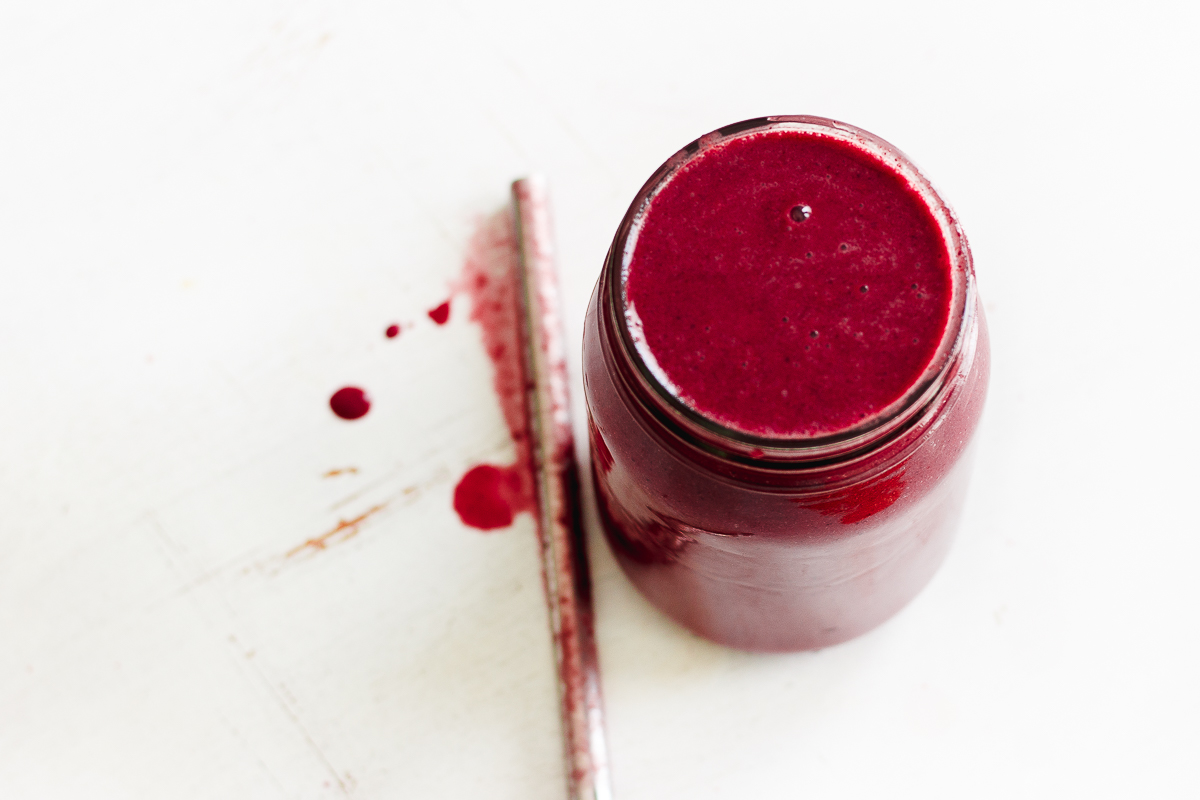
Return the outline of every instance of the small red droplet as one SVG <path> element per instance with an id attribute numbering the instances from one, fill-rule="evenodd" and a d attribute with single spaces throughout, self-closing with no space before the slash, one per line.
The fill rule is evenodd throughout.
<path id="1" fill-rule="evenodd" d="M 450 301 L 448 300 L 427 312 L 429 317 L 438 325 L 443 325 L 448 321 L 450 313 Z"/>
<path id="2" fill-rule="evenodd" d="M 362 389 L 355 387 L 343 387 L 333 394 L 330 399 L 329 404 L 334 413 L 343 419 L 352 420 L 360 418 L 367 414 L 371 404 L 369 398 Z"/>
<path id="3" fill-rule="evenodd" d="M 385 332 L 386 338 L 394 338 L 399 335 L 401 329 L 398 324 L 393 324 L 388 326 Z"/>

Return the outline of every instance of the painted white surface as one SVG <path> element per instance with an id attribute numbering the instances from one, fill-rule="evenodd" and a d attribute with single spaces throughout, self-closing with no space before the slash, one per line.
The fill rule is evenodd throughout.
<path id="1" fill-rule="evenodd" d="M 587 298 L 615 225 L 643 179 L 678 147 L 718 125 L 766 113 L 815 113 L 846 120 L 889 138 L 923 166 L 958 210 L 971 238 L 993 335 L 994 375 L 972 494 L 956 551 L 929 589 L 893 622 L 858 641 L 816 654 L 767 657 L 724 651 L 674 628 L 633 592 L 600 542 L 592 543 L 615 780 L 618 798 L 1197 797 L 1200 736 L 1195 419 L 1198 173 L 1191 137 L 1200 122 L 1196 13 L 1189 4 L 805 4 L 429 4 L 301 2 L 94 3 L 65 1 L 0 5 L 0 798 L 557 798 L 563 793 L 553 683 L 531 524 L 487 536 L 462 528 L 449 504 L 454 481 L 470 464 L 511 454 L 486 359 L 462 298 L 445 329 L 425 317 L 457 275 L 475 219 L 504 204 L 509 180 L 536 168 L 551 176 L 570 336 L 577 341 Z M 326 397 L 346 382 L 366 386 L 376 403 L 367 419 L 347 424 L 328 413 Z M 287 559 L 288 551 L 385 502 L 345 541 Z M 382 336 L 391 321 L 408 325 L 397 341 Z"/>

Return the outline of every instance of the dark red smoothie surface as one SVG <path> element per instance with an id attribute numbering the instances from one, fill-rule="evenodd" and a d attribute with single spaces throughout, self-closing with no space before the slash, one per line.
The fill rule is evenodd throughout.
<path id="1" fill-rule="evenodd" d="M 900 174 L 864 150 L 831 137 L 791 130 L 776 130 L 735 138 L 711 147 L 680 168 L 654 196 L 645 212 L 625 278 L 626 301 L 641 323 L 643 359 L 648 352 L 678 398 L 700 414 L 734 431 L 771 438 L 805 438 L 836 434 L 862 422 L 901 398 L 931 364 L 949 321 L 953 289 L 950 257 L 936 220 L 920 194 Z"/>

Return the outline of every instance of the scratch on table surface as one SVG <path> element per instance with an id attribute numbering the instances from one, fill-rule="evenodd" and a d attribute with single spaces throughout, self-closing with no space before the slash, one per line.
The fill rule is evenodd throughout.
<path id="1" fill-rule="evenodd" d="M 283 682 L 275 683 L 256 661 L 242 661 L 242 668 L 254 673 L 261 686 L 272 695 L 281 710 L 289 719 L 293 728 L 302 736 L 313 753 L 321 762 L 336 783 L 343 796 L 350 797 L 357 783 L 349 772 L 339 773 L 329 757 L 302 721 L 297 710 L 298 702 Z M 235 638 L 232 644 L 235 650 L 240 647 Z"/>
<path id="2" fill-rule="evenodd" d="M 281 796 L 287 796 L 286 789 L 270 766 L 266 763 L 240 730 L 225 714 L 221 713 L 219 718 L 231 735 L 239 741 L 246 752 L 250 753 L 259 768 L 279 791 Z"/>
<path id="3" fill-rule="evenodd" d="M 296 558 L 306 552 L 313 554 L 323 551 L 332 545 L 340 543 L 356 536 L 371 517 L 385 509 L 392 511 L 408 506 L 417 501 L 428 488 L 449 480 L 449 470 L 440 467 L 428 480 L 418 484 L 410 484 L 388 495 L 365 512 L 352 519 L 341 519 L 335 527 L 316 537 L 311 538 L 283 553 L 247 563 L 239 570 L 241 575 L 248 575 L 255 572 L 270 576 L 278 575 L 283 568 L 291 564 L 303 563 L 304 559 Z M 336 503 L 331 510 L 335 510 L 365 494 L 371 493 L 393 477 L 395 473 L 380 479 Z"/>
<path id="4" fill-rule="evenodd" d="M 340 772 L 301 719 L 296 699 L 282 682 L 272 681 L 261 661 L 252 657 L 254 650 L 245 648 L 234 632 L 224 635 L 226 651 L 232 658 L 234 668 L 247 680 L 255 682 L 270 695 L 336 784 L 342 796 L 350 798 L 357 783 L 349 772 Z M 212 608 L 205 603 L 203 598 L 194 593 L 188 593 L 189 600 L 211 635 L 217 636 L 224 627 L 238 628 L 238 615 L 228 596 L 219 591 L 209 593 L 208 598 L 223 607 L 225 620 L 219 625 Z M 166 549 L 164 554 L 169 566 L 179 579 L 186 582 L 188 561 L 184 552 L 168 533 L 152 511 L 145 516 Z M 278 778 L 252 748 L 253 753 L 275 784 L 279 784 Z M 235 726 L 234 732 L 237 737 L 245 741 Z"/>
<path id="5" fill-rule="evenodd" d="M 191 592 L 227 574 L 239 565 L 246 563 L 246 557 L 243 553 L 225 561 L 191 578 L 181 582 L 172 593 L 172 597 L 180 596 Z"/>
<path id="6" fill-rule="evenodd" d="M 359 471 L 357 467 L 350 466 L 352 467 L 338 468 L 330 469 L 322 475 L 322 478 L 328 478 L 348 474 L 357 474 Z"/>
<path id="7" fill-rule="evenodd" d="M 341 519 L 334 528 L 319 536 L 309 539 L 286 553 L 285 557 L 290 558 L 307 551 L 323 551 L 330 545 L 345 541 L 357 535 L 360 525 L 370 517 L 388 506 L 388 502 L 385 502 L 372 507 L 362 514 L 350 520 Z"/>
<path id="8" fill-rule="evenodd" d="M 398 475 L 404 472 L 404 468 L 398 468 L 379 478 L 364 485 L 333 503 L 329 508 L 329 512 L 334 512 L 390 482 Z M 406 501 L 415 500 L 419 493 L 439 483 L 451 480 L 448 468 L 441 467 L 427 480 L 417 484 L 411 484 L 390 497 L 387 502 L 403 497 Z"/>
<path id="9" fill-rule="evenodd" d="M 396 499 L 401 498 L 407 500 L 416 498 L 413 496 L 419 494 L 423 487 L 418 485 L 411 485 L 402 489 L 396 494 L 384 502 L 384 506 Z M 372 490 L 368 487 L 363 489 L 362 491 L 356 492 L 334 504 L 329 511 L 334 511 L 343 506 L 357 499 Z"/>

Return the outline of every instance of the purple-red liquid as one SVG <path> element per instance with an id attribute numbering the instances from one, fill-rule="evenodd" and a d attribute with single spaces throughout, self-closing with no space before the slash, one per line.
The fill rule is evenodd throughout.
<path id="1" fill-rule="evenodd" d="M 734 429 L 759 436 L 801 437 L 831 434 L 852 426 L 896 402 L 931 363 L 948 321 L 952 269 L 937 223 L 917 192 L 897 174 L 854 146 L 792 130 L 739 138 L 710 149 L 681 169 L 654 198 L 640 229 L 626 283 L 627 300 L 642 324 L 646 346 L 680 399 L 705 416 Z"/>
<path id="2" fill-rule="evenodd" d="M 971 292 L 965 312 L 954 292 L 972 281 L 965 241 L 948 238 L 934 211 L 953 222 L 936 197 L 928 200 L 875 152 L 816 132 L 761 122 L 757 133 L 737 135 L 697 151 L 643 207 L 635 200 L 632 255 L 619 237 L 584 323 L 584 375 L 598 505 L 606 536 L 625 573 L 651 602 L 688 628 L 718 642 L 750 650 L 779 651 L 818 648 L 845 641 L 882 623 L 914 597 L 933 575 L 948 550 L 969 477 L 969 445 L 985 399 L 988 370 L 987 328 Z M 886 431 L 850 455 L 792 463 L 755 447 L 738 456 L 693 433 L 692 423 L 646 393 L 633 354 L 688 413 L 721 431 L 794 448 L 841 434 Z M 941 388 L 919 404 L 912 400 L 939 365 Z M 962 331 L 959 347 L 939 350 L 944 334 Z M 886 427 L 898 408 L 913 410 L 900 427 Z M 624 290 L 631 309 L 622 309 L 616 285 Z M 609 280 L 624 265 L 625 283 Z"/>
<path id="3" fill-rule="evenodd" d="M 335 392 L 330 398 L 329 403 L 331 409 L 338 417 L 348 420 L 359 419 L 367 414 L 371 406 L 370 400 L 364 390 L 357 387 L 343 387 Z"/>
<path id="4" fill-rule="evenodd" d="M 454 293 L 465 293 L 471 302 L 471 320 L 480 326 L 484 346 L 493 367 L 493 386 L 517 453 L 512 464 L 475 464 L 460 478 L 453 493 L 453 506 L 464 525 L 487 531 L 510 526 L 518 513 L 533 510 L 535 504 L 528 425 L 525 412 L 524 378 L 519 339 L 517 291 L 517 241 L 511 213 L 507 209 L 482 221 L 470 242 L 461 278 L 453 286 Z M 366 393 L 358 387 L 345 387 L 335 392 L 328 403 L 335 414 L 346 420 L 360 419 L 372 406 Z M 449 321 L 452 297 L 426 312 L 430 319 L 439 326 Z M 386 338 L 396 338 L 402 331 L 400 324 L 390 324 L 385 330 Z M 326 476 L 341 473 L 335 469 Z"/>
<path id="5" fill-rule="evenodd" d="M 487 464 L 481 464 L 471 469 L 461 478 L 454 491 L 453 506 L 464 524 L 482 530 L 490 530 L 507 527 L 513 523 L 515 509 L 521 506 L 521 476 L 513 469 Z"/>
<path id="6" fill-rule="evenodd" d="M 453 506 L 464 524 L 484 531 L 507 527 L 519 513 L 535 508 L 535 491 L 531 464 L 532 452 L 525 407 L 525 385 L 519 334 L 518 282 L 517 277 L 518 260 L 516 236 L 511 213 L 507 209 L 482 221 L 472 239 L 456 291 L 467 295 L 471 302 L 470 319 L 479 325 L 485 350 L 493 366 L 493 387 L 514 445 L 515 459 L 507 464 L 477 464 L 466 472 L 454 489 Z M 450 312 L 448 301 L 429 313 L 435 322 L 444 322 Z M 440 309 L 444 309 L 444 315 L 433 316 Z"/>
<path id="7" fill-rule="evenodd" d="M 439 325 L 444 325 L 448 321 L 450 314 L 450 301 L 447 300 L 427 312 L 430 319 Z"/>

